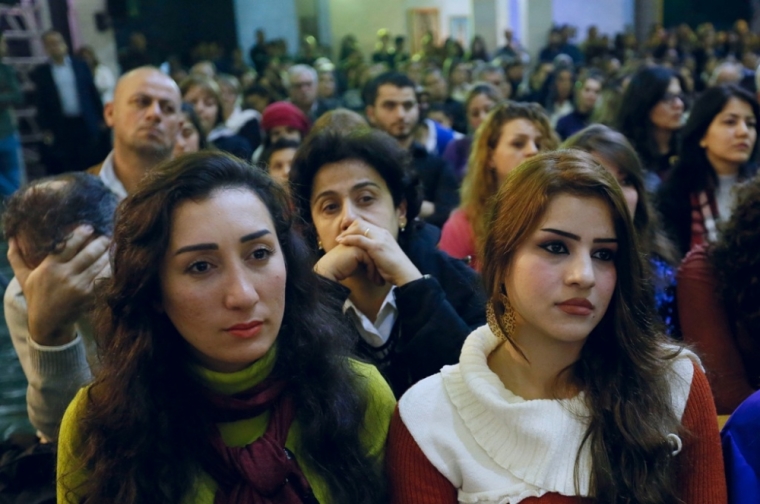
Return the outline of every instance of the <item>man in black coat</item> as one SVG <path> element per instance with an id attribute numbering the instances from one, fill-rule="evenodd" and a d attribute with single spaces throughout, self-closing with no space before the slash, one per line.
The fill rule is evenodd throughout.
<path id="1" fill-rule="evenodd" d="M 37 120 L 43 132 L 43 142 L 42 157 L 49 173 L 56 174 L 68 171 L 83 170 L 104 156 L 102 145 L 99 141 L 104 133 L 103 107 L 90 70 L 85 62 L 69 56 L 67 45 L 59 31 L 50 30 L 44 34 L 42 38 L 45 50 L 51 61 L 34 69 L 31 76 L 36 86 L 36 94 Z"/>
<path id="2" fill-rule="evenodd" d="M 450 214 L 459 205 L 458 183 L 452 167 L 441 158 L 430 153 L 421 145 L 414 141 L 413 131 L 419 120 L 419 109 L 413 81 L 403 73 L 387 72 L 377 77 L 368 83 L 364 91 L 367 117 L 372 126 L 386 132 L 397 140 L 402 147 L 409 150 L 412 158 L 412 165 L 422 182 L 424 198 L 420 212 L 420 217 L 439 228 L 443 226 Z"/>

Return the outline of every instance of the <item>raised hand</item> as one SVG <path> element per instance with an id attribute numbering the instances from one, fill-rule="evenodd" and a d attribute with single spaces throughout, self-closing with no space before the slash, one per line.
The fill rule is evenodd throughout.
<path id="1" fill-rule="evenodd" d="M 19 282 L 27 304 L 29 335 L 36 343 L 46 346 L 59 346 L 69 342 L 75 337 L 74 323 L 91 306 L 94 280 L 110 275 L 110 270 L 108 249 L 111 238 L 103 236 L 92 239 L 93 229 L 87 225 L 81 225 L 74 230 L 60 253 L 48 255 L 39 265 L 32 269 L 26 264 L 14 239 L 9 240 L 8 258 L 15 275 Z"/>

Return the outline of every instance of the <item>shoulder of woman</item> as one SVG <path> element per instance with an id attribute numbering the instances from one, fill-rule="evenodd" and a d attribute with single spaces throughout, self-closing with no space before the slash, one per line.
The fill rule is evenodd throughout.
<path id="1" fill-rule="evenodd" d="M 704 369 L 700 359 L 693 351 L 685 347 L 680 347 L 675 345 L 665 344 L 664 351 L 675 355 L 668 363 L 668 372 L 666 376 L 670 386 L 671 400 L 676 416 L 680 419 L 683 415 L 690 394 L 693 381 L 696 373 L 704 373 Z"/>
<path id="2" fill-rule="evenodd" d="M 392 416 L 396 406 L 396 399 L 387 382 L 374 365 L 364 363 L 351 359 L 351 366 L 358 376 L 365 378 L 367 386 L 364 390 L 367 400 L 367 408 L 365 413 L 361 438 L 369 453 L 374 456 L 382 453 L 385 445 Z"/>
<path id="3" fill-rule="evenodd" d="M 351 367 L 356 374 L 364 379 L 365 387 L 364 392 L 367 397 L 370 408 L 377 414 L 389 420 L 396 405 L 396 399 L 390 387 L 385 379 L 379 371 L 374 365 L 362 362 L 354 359 L 350 359 Z"/>
<path id="4" fill-rule="evenodd" d="M 438 423 L 451 424 L 454 408 L 446 392 L 441 374 L 437 373 L 418 382 L 404 393 L 399 402 L 399 413 L 403 422 L 417 443 L 421 446 L 426 445 L 438 434 L 443 434 L 445 429 L 437 429 Z"/>

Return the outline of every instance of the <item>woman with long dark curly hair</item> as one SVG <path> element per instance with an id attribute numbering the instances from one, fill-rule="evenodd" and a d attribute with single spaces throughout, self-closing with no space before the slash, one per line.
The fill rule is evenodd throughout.
<path id="1" fill-rule="evenodd" d="M 760 304 L 760 255 L 760 177 L 756 176 L 737 190 L 737 202 L 730 219 L 725 223 L 718 241 L 708 246 L 698 246 L 687 255 L 678 273 L 678 309 L 685 341 L 694 344 L 703 357 L 714 395 L 718 413 L 722 415 L 731 414 L 740 403 L 760 388 Z"/>
<path id="2" fill-rule="evenodd" d="M 755 161 L 758 149 L 757 134 L 757 121 L 760 116 L 760 108 L 754 96 L 736 85 L 723 85 L 708 89 L 698 98 L 682 131 L 682 141 L 678 161 L 669 179 L 660 187 L 655 201 L 661 215 L 664 229 L 684 255 L 693 247 L 702 243 L 715 241 L 717 234 L 717 224 L 728 220 L 735 195 L 734 188 L 740 182 L 752 176 L 758 170 Z"/>
<path id="3" fill-rule="evenodd" d="M 625 90 L 617 117 L 616 128 L 630 141 L 640 158 L 647 174 L 646 181 L 648 190 L 653 191 L 659 184 L 661 180 L 666 178 L 671 168 L 672 159 L 677 153 L 677 133 L 680 129 L 685 107 L 680 80 L 674 72 L 664 67 L 653 66 L 640 69 L 631 79 Z"/>
<path id="4" fill-rule="evenodd" d="M 262 172 L 231 156 L 209 152 L 185 155 L 152 172 L 139 190 L 124 201 L 117 216 L 112 253 L 112 278 L 105 283 L 97 315 L 101 366 L 92 385 L 81 390 L 69 407 L 60 428 L 58 464 L 58 501 L 97 503 L 193 502 L 204 503 L 243 503 L 382 502 L 384 491 L 379 465 L 394 399 L 388 386 L 374 367 L 350 359 L 350 336 L 337 307 L 324 295 L 323 282 L 312 271 L 307 247 L 292 228 L 288 200 L 282 188 Z"/>
<path id="5" fill-rule="evenodd" d="M 726 503 L 726 487 L 715 411 L 708 383 L 694 353 L 670 343 L 651 324 L 651 304 L 636 235 L 617 181 L 588 154 L 574 149 L 540 154 L 522 163 L 509 176 L 496 195 L 482 249 L 482 274 L 488 299 L 488 324 L 473 331 L 465 342 L 458 365 L 445 367 L 439 373 L 418 383 L 402 397 L 391 424 L 386 461 L 393 503 L 509 502 L 562 503 L 587 502 L 653 504 Z"/>

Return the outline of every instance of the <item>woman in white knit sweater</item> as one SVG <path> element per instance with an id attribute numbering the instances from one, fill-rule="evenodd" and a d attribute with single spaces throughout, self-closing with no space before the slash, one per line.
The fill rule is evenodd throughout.
<path id="1" fill-rule="evenodd" d="M 452 502 L 513 504 L 520 503 L 630 502 L 635 503 L 723 503 L 727 497 L 714 404 L 698 358 L 688 350 L 667 344 L 650 326 L 652 307 L 647 295 L 644 270 L 625 200 L 616 181 L 586 153 L 569 150 L 544 154 L 531 158 L 510 174 L 496 196 L 481 253 L 488 304 L 488 325 L 476 330 L 466 339 L 458 365 L 444 367 L 441 372 L 416 384 L 402 398 L 392 424 L 386 460 L 394 502 L 423 504 Z"/>

